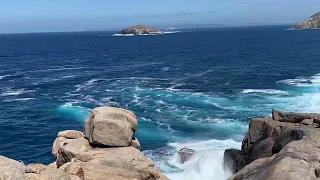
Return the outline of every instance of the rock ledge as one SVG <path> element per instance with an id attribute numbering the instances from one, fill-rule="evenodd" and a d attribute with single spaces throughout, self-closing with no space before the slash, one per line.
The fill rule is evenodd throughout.
<path id="1" fill-rule="evenodd" d="M 319 128 L 320 114 L 308 114 L 288 112 L 272 111 L 273 118 L 253 118 L 249 125 L 249 130 L 243 140 L 241 150 L 231 149 L 226 150 L 224 156 L 224 167 L 227 168 L 235 173 L 229 180 L 252 180 L 256 179 L 271 180 L 302 180 L 312 180 L 320 178 L 320 132 Z"/>

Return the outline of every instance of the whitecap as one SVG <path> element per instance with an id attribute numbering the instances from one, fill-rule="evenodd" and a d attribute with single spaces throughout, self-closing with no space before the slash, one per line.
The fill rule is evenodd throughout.
<path id="1" fill-rule="evenodd" d="M 75 102 L 66 102 L 66 103 L 58 107 L 57 111 L 59 115 L 65 117 L 73 119 L 77 121 L 84 121 L 88 115 L 91 109 L 85 108 L 81 106 L 75 105 L 74 106 Z"/>
<path id="2" fill-rule="evenodd" d="M 2 75 L 4 76 L 0 76 L 0 80 L 7 78 L 5 77 L 10 77 L 15 75 Z"/>
<path id="3" fill-rule="evenodd" d="M 2 101 L 6 102 L 10 102 L 21 101 L 27 101 L 36 99 L 34 98 L 17 98 L 15 99 L 6 99 Z"/>
<path id="4" fill-rule="evenodd" d="M 182 31 L 168 31 L 164 32 L 164 34 L 171 34 L 180 33 Z"/>
<path id="5" fill-rule="evenodd" d="M 270 94 L 289 94 L 287 93 L 289 92 L 280 90 L 272 89 L 245 89 L 241 91 L 241 93 L 246 94 L 255 93 Z"/>
<path id="6" fill-rule="evenodd" d="M 2 93 L 1 96 L 15 96 L 28 93 L 33 92 L 35 92 L 35 90 L 31 90 L 19 89 L 15 90 L 9 89 L 11 90 L 8 90 Z"/>
<path id="7" fill-rule="evenodd" d="M 161 68 L 163 71 L 167 71 L 171 68 L 169 67 L 165 67 Z"/>
<path id="8" fill-rule="evenodd" d="M 315 76 L 307 77 L 297 77 L 294 79 L 287 79 L 278 81 L 277 83 L 287 84 L 288 85 L 300 87 L 313 86 L 319 86 L 320 84 L 320 73 L 318 74 L 313 75 Z"/>
<path id="9" fill-rule="evenodd" d="M 74 75 L 70 75 L 61 77 L 63 79 L 72 78 L 77 76 Z"/>
<path id="10" fill-rule="evenodd" d="M 72 70 L 84 69 L 87 67 L 61 67 L 61 68 L 43 69 L 29 71 L 25 71 L 29 73 L 32 72 L 44 72 L 53 71 L 57 71 Z"/>

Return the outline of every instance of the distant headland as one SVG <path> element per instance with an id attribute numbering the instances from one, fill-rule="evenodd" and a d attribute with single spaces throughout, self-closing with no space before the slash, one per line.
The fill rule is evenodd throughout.
<path id="1" fill-rule="evenodd" d="M 293 29 L 298 29 L 296 30 L 303 29 L 320 29 L 320 12 L 317 13 L 312 16 L 307 20 L 305 21 L 294 25 Z"/>
<path id="2" fill-rule="evenodd" d="M 117 35 L 122 36 L 126 36 L 143 35 L 156 35 L 165 34 L 161 31 L 156 29 L 154 29 L 148 26 L 142 25 L 136 25 L 124 29 L 117 34 L 114 35 L 118 36 Z"/>

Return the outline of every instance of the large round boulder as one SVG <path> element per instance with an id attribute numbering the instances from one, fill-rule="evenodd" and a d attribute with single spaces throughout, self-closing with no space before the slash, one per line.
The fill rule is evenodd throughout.
<path id="1" fill-rule="evenodd" d="M 105 107 L 100 107 L 93 109 L 88 118 L 86 119 L 84 127 L 84 134 L 88 139 L 91 145 L 103 146 L 122 147 L 127 147 L 131 145 L 132 140 L 134 133 L 137 129 L 137 119 L 134 113 L 130 111 L 121 108 Z"/>

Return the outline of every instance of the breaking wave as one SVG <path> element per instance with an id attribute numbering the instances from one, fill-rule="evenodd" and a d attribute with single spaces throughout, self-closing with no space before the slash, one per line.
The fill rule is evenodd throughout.
<path id="1" fill-rule="evenodd" d="M 245 94 L 254 93 L 269 94 L 288 94 L 288 92 L 286 91 L 271 89 L 247 89 L 240 91 Z"/>

